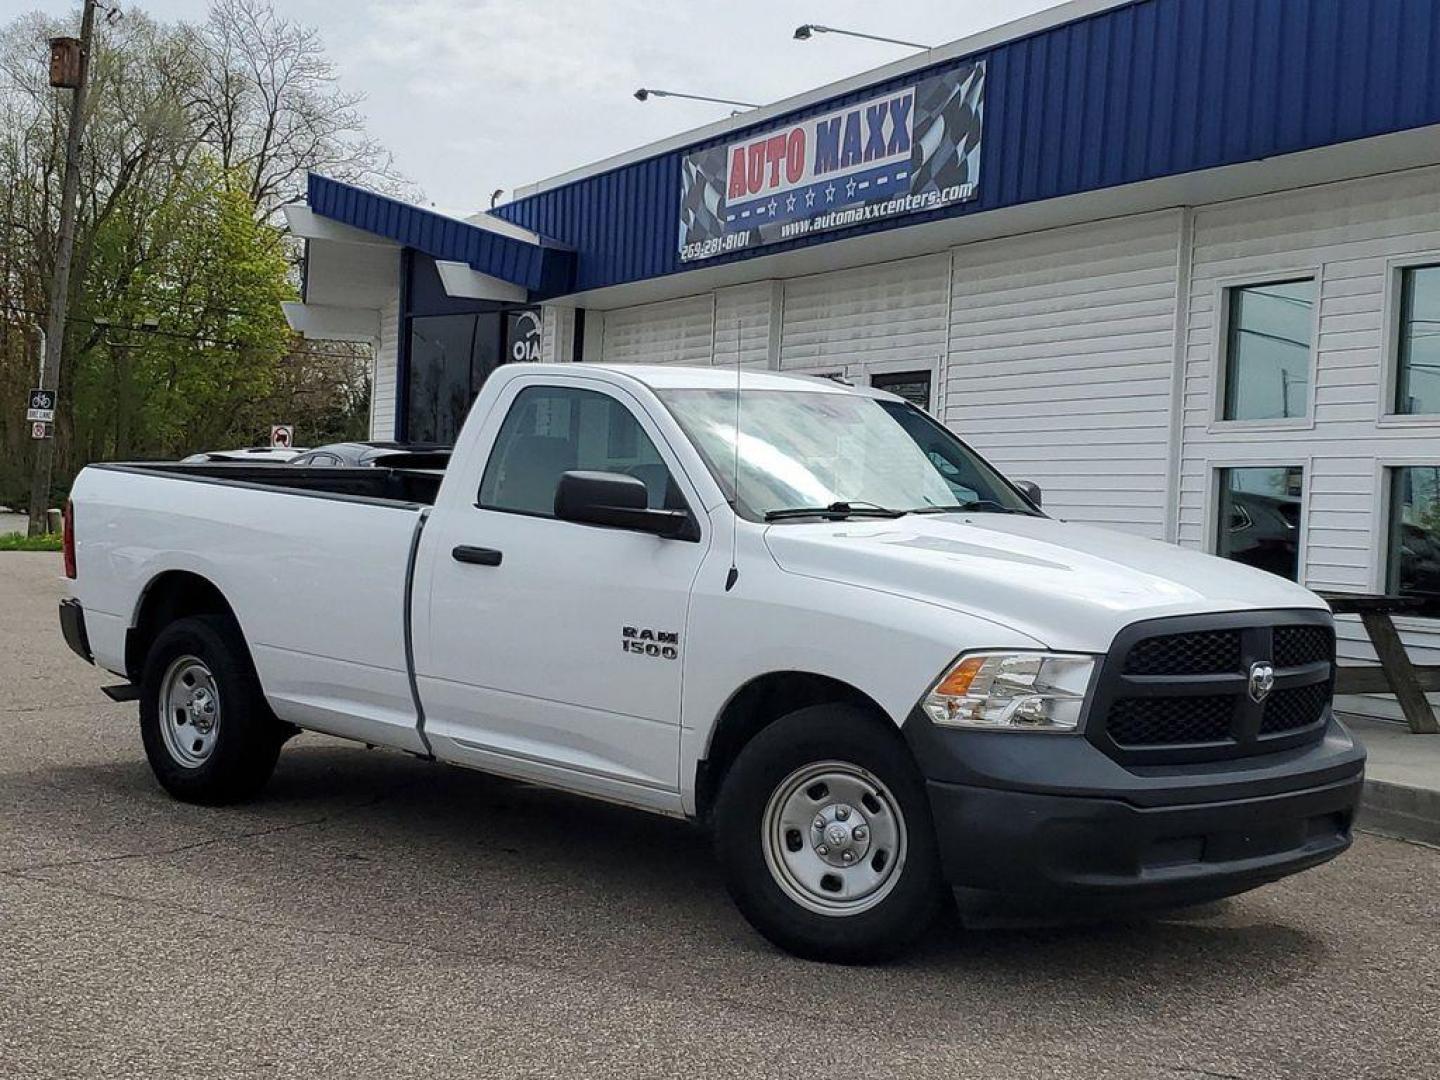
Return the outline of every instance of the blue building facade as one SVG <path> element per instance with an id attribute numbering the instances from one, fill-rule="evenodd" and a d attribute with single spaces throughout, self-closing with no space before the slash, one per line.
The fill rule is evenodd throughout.
<path id="1" fill-rule="evenodd" d="M 1429 0 L 1137 0 L 774 117 L 752 128 L 730 130 L 711 144 L 742 141 L 748 134 L 834 110 L 981 58 L 986 63 L 983 154 L 977 199 L 956 206 L 728 255 L 719 260 L 742 260 L 863 234 L 1246 162 L 1440 123 L 1440 6 Z M 580 292 L 683 271 L 677 243 L 683 158 L 701 143 L 642 159 L 539 192 L 497 209 L 496 214 L 574 250 L 573 278 L 562 292 Z M 552 280 L 538 294 L 559 295 Z"/>

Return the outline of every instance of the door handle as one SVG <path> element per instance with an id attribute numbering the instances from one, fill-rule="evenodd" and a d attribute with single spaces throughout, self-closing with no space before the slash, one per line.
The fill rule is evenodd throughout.
<path id="1" fill-rule="evenodd" d="M 489 566 L 499 566 L 502 561 L 502 552 L 495 549 L 464 545 L 458 545 L 452 549 L 452 556 L 456 561 L 469 564 Z"/>

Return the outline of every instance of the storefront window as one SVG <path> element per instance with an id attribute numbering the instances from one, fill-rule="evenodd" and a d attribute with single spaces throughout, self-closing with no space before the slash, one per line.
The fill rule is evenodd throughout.
<path id="1" fill-rule="evenodd" d="M 1440 414 L 1440 266 L 1405 268 L 1401 273 L 1401 301 L 1395 410 L 1398 414 Z"/>
<path id="2" fill-rule="evenodd" d="M 898 395 L 927 412 L 931 410 L 931 373 L 928 371 L 892 372 L 872 375 L 871 386 Z"/>
<path id="3" fill-rule="evenodd" d="M 453 443 L 474 398 L 489 373 L 501 362 L 501 315 L 495 313 L 417 317 L 412 319 L 409 360 L 410 382 L 407 437 L 411 442 Z"/>
<path id="4" fill-rule="evenodd" d="M 1228 324 L 1224 362 L 1224 420 L 1266 420 L 1302 417 L 1307 414 L 1315 287 L 1313 278 L 1232 288 L 1226 291 Z"/>
<path id="5" fill-rule="evenodd" d="M 1300 524 L 1303 471 L 1299 466 L 1223 468 L 1218 473 L 1219 505 L 1216 553 L 1221 556 L 1298 581 Z"/>
<path id="6" fill-rule="evenodd" d="M 1422 597 L 1427 601 L 1423 614 L 1440 616 L 1440 464 L 1429 466 L 1394 468 L 1391 472 L 1389 546 L 1388 559 L 1389 591 Z"/>

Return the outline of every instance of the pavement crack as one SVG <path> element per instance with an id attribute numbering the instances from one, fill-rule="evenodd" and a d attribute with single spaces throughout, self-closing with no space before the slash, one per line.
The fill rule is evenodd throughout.
<path id="1" fill-rule="evenodd" d="M 98 865 L 153 858 L 162 858 L 228 843 L 238 843 L 254 839 L 323 824 L 333 819 L 327 816 L 241 833 L 223 835 L 161 849 L 59 861 L 22 866 L 3 868 L 4 873 L 19 876 L 40 871 Z"/>
<path id="2" fill-rule="evenodd" d="M 161 849 L 6 867 L 0 868 L 0 873 L 20 877 L 41 871 L 111 864 L 145 859 L 162 858 L 220 845 L 241 843 L 256 839 L 323 825 L 342 819 L 350 815 L 373 807 L 412 785 L 412 781 L 379 792 L 371 798 L 338 811 L 311 818 L 238 833 L 215 836 Z"/>
<path id="3" fill-rule="evenodd" d="M 0 715 L 13 715 L 81 709 L 87 709 L 93 707 L 104 707 L 105 703 L 99 703 L 91 701 L 77 701 L 14 706 L 7 706 L 0 709 Z"/>

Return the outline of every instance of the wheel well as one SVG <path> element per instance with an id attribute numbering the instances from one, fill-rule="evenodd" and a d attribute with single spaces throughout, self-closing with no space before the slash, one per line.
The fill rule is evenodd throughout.
<path id="1" fill-rule="evenodd" d="M 147 654 L 155 639 L 166 626 L 181 618 L 207 614 L 224 614 L 238 623 L 232 609 L 218 588 L 205 578 L 193 573 L 181 571 L 169 571 L 160 575 L 148 585 L 142 598 L 134 627 L 128 631 L 126 645 L 126 672 L 132 682 L 139 683 Z"/>
<path id="2" fill-rule="evenodd" d="M 726 773 L 746 744 L 771 723 L 803 707 L 835 703 L 853 704 L 881 720 L 887 719 L 884 710 L 864 692 L 840 680 L 812 673 L 789 671 L 770 673 L 753 679 L 732 696 L 718 717 L 707 755 L 698 765 L 696 781 L 697 813 L 702 820 L 707 818 Z"/>

